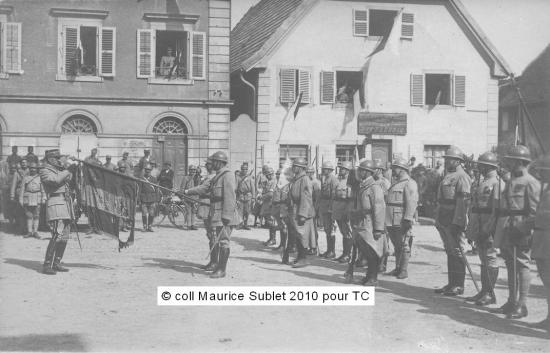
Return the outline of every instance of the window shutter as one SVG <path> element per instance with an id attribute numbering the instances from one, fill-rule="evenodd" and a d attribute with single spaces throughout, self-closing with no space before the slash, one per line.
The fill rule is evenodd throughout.
<path id="1" fill-rule="evenodd" d="M 137 34 L 137 78 L 147 78 L 155 76 L 155 55 L 154 30 L 148 29 L 138 29 Z"/>
<path id="2" fill-rule="evenodd" d="M 10 73 L 21 73 L 21 23 L 9 22 L 3 24 L 2 33 L 2 58 L 3 72 Z"/>
<path id="3" fill-rule="evenodd" d="M 111 77 L 115 77 L 115 60 L 116 38 L 116 29 L 112 27 L 103 27 L 101 30 L 101 38 L 100 73 L 101 76 Z"/>
<path id="4" fill-rule="evenodd" d="M 294 103 L 296 99 L 296 69 L 280 69 L 280 103 Z"/>
<path id="5" fill-rule="evenodd" d="M 205 65 L 206 63 L 205 57 L 206 47 L 206 32 L 192 32 L 191 49 L 191 55 L 192 65 L 191 70 L 192 68 L 191 76 L 193 79 L 204 80 L 207 78 L 205 73 L 206 69 Z"/>
<path id="6" fill-rule="evenodd" d="M 414 14 L 410 13 L 402 13 L 401 18 L 401 38 L 406 39 L 412 39 L 414 34 Z"/>
<path id="7" fill-rule="evenodd" d="M 411 74 L 411 105 L 416 106 L 423 106 L 425 100 L 424 95 L 425 97 L 424 86 L 424 75 L 420 74 Z"/>
<path id="8" fill-rule="evenodd" d="M 75 26 L 63 26 L 63 55 L 62 71 L 65 75 L 72 76 L 76 75 L 77 67 L 77 53 L 79 37 L 79 28 Z"/>
<path id="9" fill-rule="evenodd" d="M 311 103 L 311 74 L 309 71 L 303 70 L 299 70 L 299 81 L 298 85 L 299 89 L 299 93 L 303 92 L 302 97 L 301 103 Z"/>
<path id="10" fill-rule="evenodd" d="M 466 77 L 462 75 L 457 75 L 455 76 L 454 77 L 454 105 L 457 106 L 464 107 L 465 105 L 466 83 Z"/>
<path id="11" fill-rule="evenodd" d="M 368 36 L 368 28 L 369 30 L 368 23 L 369 13 L 368 9 L 366 10 L 355 10 L 354 8 L 353 13 L 353 30 L 354 36 Z"/>
<path id="12" fill-rule="evenodd" d="M 320 84 L 321 88 L 320 97 L 321 104 L 333 104 L 335 101 L 336 87 L 335 72 L 331 71 L 321 71 Z"/>

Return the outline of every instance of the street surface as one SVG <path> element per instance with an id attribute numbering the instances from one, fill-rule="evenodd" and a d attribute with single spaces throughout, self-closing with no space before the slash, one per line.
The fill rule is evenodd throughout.
<path id="1" fill-rule="evenodd" d="M 75 238 L 69 242 L 64 261 L 70 272 L 47 276 L 40 273 L 47 241 L 0 233 L 0 351 L 97 351 L 136 352 L 149 351 L 172 352 L 181 351 L 222 352 L 438 352 L 550 352 L 550 336 L 545 332 L 531 328 L 528 324 L 545 319 L 546 307 L 543 287 L 533 265 L 533 278 L 528 305 L 530 315 L 524 320 L 507 320 L 461 299 L 435 295 L 432 290 L 446 283 L 446 260 L 437 232 L 432 225 L 417 226 L 408 279 L 402 280 L 380 275 L 375 307 L 160 307 L 156 305 L 157 286 L 246 285 L 271 286 L 342 286 L 345 266 L 334 262 L 311 257 L 311 266 L 299 270 L 280 264 L 280 254 L 261 245 L 268 237 L 267 229 L 234 230 L 227 278 L 218 280 L 209 279 L 200 268 L 208 251 L 204 230 L 184 231 L 175 228 L 167 222 L 152 233 L 137 231 L 135 245 L 118 253 L 118 243 L 107 236 L 80 234 L 83 249 L 81 253 Z M 505 270 L 501 267 L 497 288 L 498 307 L 507 299 Z M 479 261 L 477 256 L 468 256 L 479 283 Z M 476 294 L 472 283 L 468 278 L 465 295 Z M 363 269 L 356 269 L 356 282 L 363 277 Z M 325 249 L 324 234 L 320 232 L 321 249 Z M 393 270 L 394 258 L 390 257 L 388 268 Z M 341 239 L 338 235 L 338 255 L 341 253 Z"/>

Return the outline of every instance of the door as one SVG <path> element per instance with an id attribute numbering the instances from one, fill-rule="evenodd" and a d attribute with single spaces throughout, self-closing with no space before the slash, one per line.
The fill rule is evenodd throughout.
<path id="1" fill-rule="evenodd" d="M 392 140 L 372 140 L 372 157 L 373 161 L 380 160 L 385 166 L 391 160 L 392 152 Z"/>
<path id="2" fill-rule="evenodd" d="M 84 159 L 91 154 L 91 150 L 98 147 L 98 139 L 96 135 L 92 134 L 62 134 L 60 137 L 59 146 L 61 154 L 66 154 L 72 156 L 74 156 L 79 159 Z"/>
<path id="3" fill-rule="evenodd" d="M 178 188 L 181 182 L 182 178 L 186 173 L 188 160 L 188 145 L 186 136 L 162 136 L 154 142 L 152 154 L 155 161 L 157 161 L 158 168 L 162 169 L 164 162 L 171 162 L 174 173 L 174 187 Z"/>

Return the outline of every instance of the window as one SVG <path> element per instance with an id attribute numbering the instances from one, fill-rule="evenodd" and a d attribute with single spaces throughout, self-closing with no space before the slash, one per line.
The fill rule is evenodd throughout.
<path id="1" fill-rule="evenodd" d="M 375 9 L 369 11 L 369 24 L 368 24 L 370 36 L 385 36 L 389 35 L 393 26 L 395 21 L 396 11 L 380 10 L 373 10 Z"/>
<path id="2" fill-rule="evenodd" d="M 402 39 L 412 39 L 414 32 L 414 14 L 410 13 L 401 13 L 400 17 L 396 18 L 398 12 L 394 10 L 373 9 L 357 10 L 353 9 L 353 32 L 354 36 L 361 36 L 366 37 L 370 36 L 379 37 L 385 37 L 389 35 L 394 25 L 399 26 L 400 28 Z"/>
<path id="3" fill-rule="evenodd" d="M 336 157 L 338 164 L 345 161 L 353 161 L 355 157 L 355 153 L 356 145 L 336 145 Z M 364 154 L 365 150 L 363 146 L 359 145 L 357 148 L 359 159 L 365 158 Z"/>
<path id="4" fill-rule="evenodd" d="M 285 162 L 288 155 L 291 161 L 299 157 L 304 158 L 309 164 L 309 151 L 307 145 L 280 145 L 279 150 L 279 164 L 280 168 Z"/>
<path id="5" fill-rule="evenodd" d="M 166 117 L 161 119 L 154 125 L 153 129 L 153 133 L 160 134 L 172 134 L 183 135 L 188 133 L 188 130 L 186 126 L 182 121 L 177 118 L 173 117 Z"/>
<path id="6" fill-rule="evenodd" d="M 0 22 L 0 76 L 7 77 L 7 74 L 22 74 L 21 65 L 21 23 L 9 22 Z"/>
<path id="7" fill-rule="evenodd" d="M 188 82 L 192 79 L 197 80 L 204 80 L 206 76 L 206 36 L 204 32 L 173 31 L 149 29 L 138 30 L 137 47 L 137 77 L 154 79 L 153 83 L 173 82 L 175 83 Z"/>
<path id="8" fill-rule="evenodd" d="M 63 134 L 93 134 L 97 133 L 97 128 L 94 122 L 89 118 L 84 115 L 77 114 L 71 116 L 64 121 L 61 128 Z"/>
<path id="9" fill-rule="evenodd" d="M 451 75 L 445 74 L 425 74 L 425 105 L 450 105 L 451 100 L 450 96 L 451 90 Z"/>
<path id="10" fill-rule="evenodd" d="M 301 93 L 302 95 L 301 102 L 306 104 L 311 103 L 311 76 L 310 71 L 299 69 L 285 69 L 280 69 L 280 103 L 294 104 Z"/>
<path id="11" fill-rule="evenodd" d="M 411 74 L 411 105 L 425 106 L 435 106 L 440 105 L 445 106 L 449 106 L 453 105 L 459 107 L 465 107 L 466 85 L 466 77 L 462 75 L 455 75 L 444 73 L 428 73 L 424 74 Z"/>
<path id="12" fill-rule="evenodd" d="M 450 145 L 424 145 L 424 161 L 425 167 L 430 168 L 436 168 L 437 162 L 439 161 L 443 167 L 444 161 L 443 156 Z"/>

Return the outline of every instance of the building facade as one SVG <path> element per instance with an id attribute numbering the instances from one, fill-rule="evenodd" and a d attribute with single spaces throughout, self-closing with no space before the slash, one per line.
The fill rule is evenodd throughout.
<path id="1" fill-rule="evenodd" d="M 114 163 L 127 150 L 133 159 L 137 159 L 149 148 L 156 162 L 172 161 L 178 177 L 185 173 L 189 164 L 204 164 L 204 159 L 214 150 L 229 150 L 229 60 L 230 0 L 178 0 L 148 1 L 122 0 L 118 1 L 96 0 L 83 1 L 65 0 L 31 0 L 26 1 L 3 1 L 0 5 L 0 18 L 2 33 L 0 45 L 0 115 L 2 155 L 10 154 L 10 146 L 20 146 L 20 154 L 26 154 L 26 146 L 34 146 L 36 155 L 43 155 L 45 149 L 60 147 L 62 152 L 85 158 L 93 147 L 98 147 L 100 158 L 112 154 Z"/>
<path id="2" fill-rule="evenodd" d="M 231 55 L 231 93 L 235 103 L 232 109 L 232 124 L 241 120 L 243 114 L 250 116 L 256 128 L 255 162 L 277 165 L 287 157 L 305 157 L 311 162 L 351 160 L 356 153 L 386 162 L 399 155 L 408 158 L 415 156 L 418 162 L 432 168 L 449 145 L 459 145 L 468 155 L 481 153 L 497 145 L 498 121 L 498 79 L 508 75 L 510 70 L 459 1 L 413 1 L 264 0 L 249 10 L 232 32 Z M 263 23 L 265 30 L 258 30 L 254 23 Z M 233 155 L 244 152 L 232 150 Z"/>

